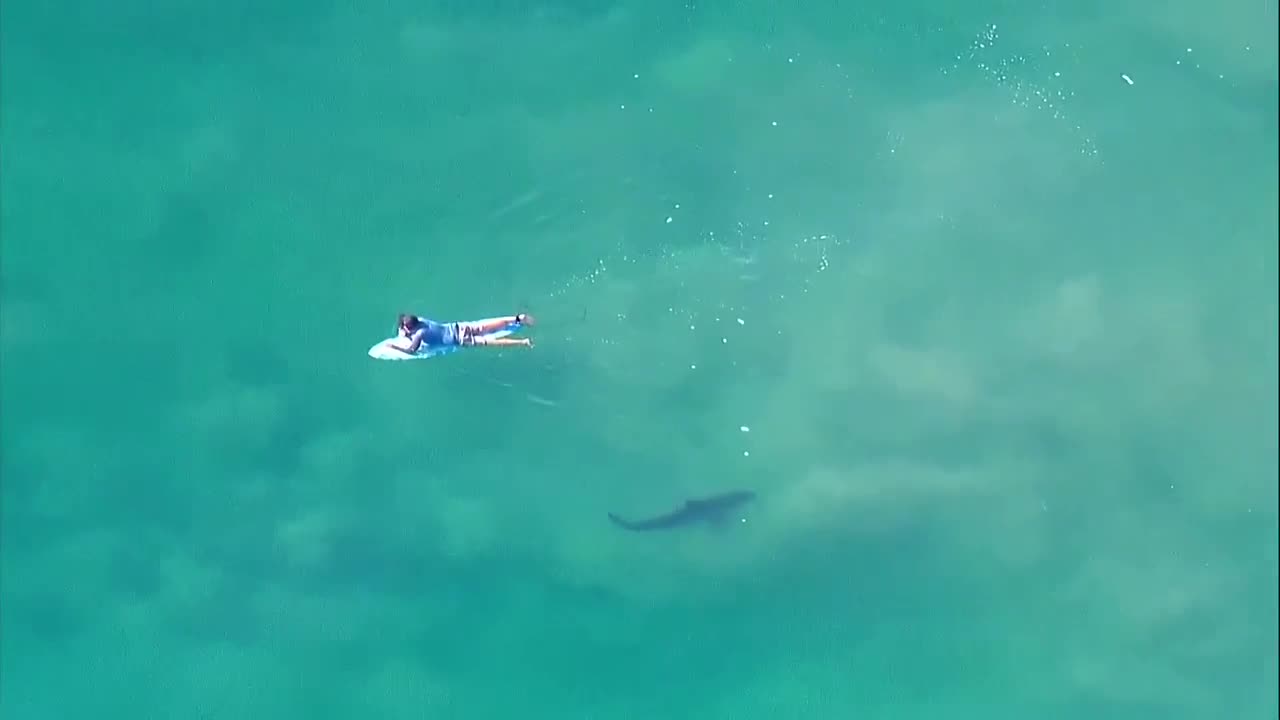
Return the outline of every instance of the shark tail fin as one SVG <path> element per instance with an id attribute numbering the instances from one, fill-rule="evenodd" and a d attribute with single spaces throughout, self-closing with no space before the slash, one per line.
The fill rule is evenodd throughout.
<path id="1" fill-rule="evenodd" d="M 634 524 L 629 522 L 610 512 L 608 515 L 609 520 L 619 527 L 630 530 L 636 530 Z"/>

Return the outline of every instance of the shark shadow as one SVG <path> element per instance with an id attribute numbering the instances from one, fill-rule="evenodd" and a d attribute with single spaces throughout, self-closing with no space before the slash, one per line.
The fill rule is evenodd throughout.
<path id="1" fill-rule="evenodd" d="M 719 525 L 726 519 L 729 513 L 753 500 L 757 495 L 751 491 L 734 491 L 705 498 L 686 500 L 682 506 L 668 513 L 647 519 L 635 521 L 625 520 L 613 513 L 608 513 L 609 519 L 620 528 L 633 531 L 644 531 L 674 529 L 699 524 Z"/>

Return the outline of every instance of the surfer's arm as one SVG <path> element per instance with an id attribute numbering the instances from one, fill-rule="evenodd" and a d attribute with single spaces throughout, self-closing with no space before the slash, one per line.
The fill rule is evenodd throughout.
<path id="1" fill-rule="evenodd" d="M 419 349 L 423 342 L 425 334 L 425 329 L 418 329 L 409 339 L 410 341 L 407 347 L 396 345 L 392 345 L 395 349 L 408 354 L 415 354 Z"/>

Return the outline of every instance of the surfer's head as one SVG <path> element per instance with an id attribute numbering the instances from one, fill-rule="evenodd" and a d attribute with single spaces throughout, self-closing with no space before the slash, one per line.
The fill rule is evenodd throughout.
<path id="1" fill-rule="evenodd" d="M 399 327 L 407 331 L 414 329 L 418 323 L 417 317 L 411 314 L 404 313 L 400 314 L 398 319 Z"/>

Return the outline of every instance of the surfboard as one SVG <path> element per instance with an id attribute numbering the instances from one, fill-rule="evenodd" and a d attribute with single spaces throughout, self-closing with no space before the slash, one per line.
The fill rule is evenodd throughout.
<path id="1" fill-rule="evenodd" d="M 416 353 L 410 354 L 395 348 L 394 344 L 406 344 L 405 339 L 397 335 L 386 339 L 374 345 L 368 350 L 368 354 L 371 358 L 379 360 L 412 360 L 432 358 L 452 353 L 465 347 L 460 345 L 438 346 L 428 346 L 424 343 Z M 522 328 L 522 323 L 513 322 L 507 324 L 504 328 L 479 336 L 488 339 L 494 339 L 508 336 Z M 502 318 L 491 318 L 472 322 L 488 323 Z"/>

